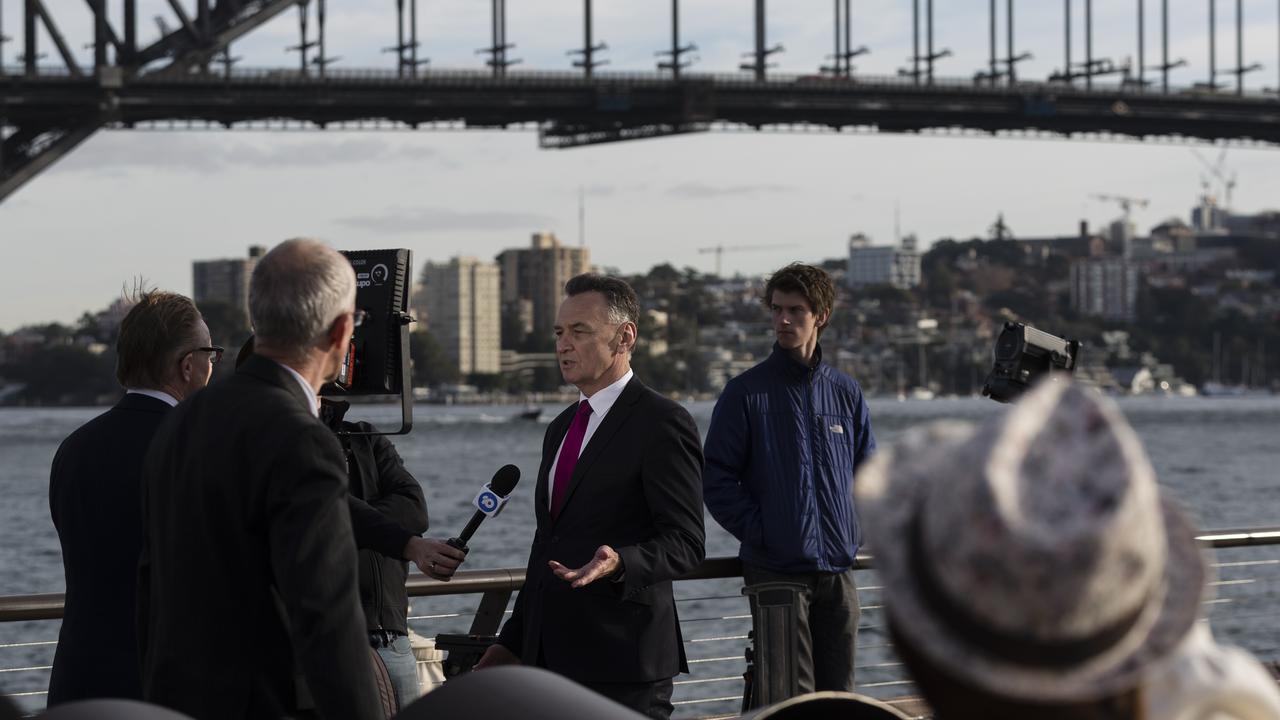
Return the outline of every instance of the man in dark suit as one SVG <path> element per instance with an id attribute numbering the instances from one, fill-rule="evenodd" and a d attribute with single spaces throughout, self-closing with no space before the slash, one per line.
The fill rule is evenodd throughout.
<path id="1" fill-rule="evenodd" d="M 640 383 L 629 367 L 637 337 L 638 302 L 634 291 L 620 279 L 588 274 L 570 279 L 556 322 L 557 353 L 563 378 L 580 389 L 582 398 L 549 424 L 535 494 L 536 530 L 523 589 L 497 643 L 488 649 L 476 668 L 518 662 L 545 667 L 653 718 L 668 718 L 671 712 L 672 676 L 687 669 L 671 582 L 696 567 L 705 556 L 701 487 L 702 452 L 697 429 L 686 410 Z"/>
<path id="2" fill-rule="evenodd" d="M 50 677 L 48 705 L 92 698 L 142 698 L 135 627 L 136 570 L 142 543 L 141 484 L 143 458 L 156 430 L 171 407 L 209 382 L 213 364 L 221 357 L 222 349 L 211 345 L 210 333 L 197 308 L 188 297 L 168 292 L 142 292 L 119 326 L 116 377 L 127 392 L 112 409 L 83 425 L 64 440 L 53 460 L 50 478 L 50 511 L 62 548 L 66 590 L 64 617 Z"/>
<path id="3" fill-rule="evenodd" d="M 144 467 L 144 551 L 139 573 L 139 624 L 145 698 L 200 719 L 306 717 L 363 720 L 381 716 L 357 589 L 356 554 L 346 496 L 346 470 L 339 442 L 318 418 L 317 389 L 336 376 L 353 331 L 364 314 L 354 309 L 355 279 L 350 263 L 332 249 L 312 240 L 290 240 L 261 258 L 250 282 L 250 313 L 257 336 L 257 352 L 231 377 L 200 392 L 172 412 L 158 431 Z"/>

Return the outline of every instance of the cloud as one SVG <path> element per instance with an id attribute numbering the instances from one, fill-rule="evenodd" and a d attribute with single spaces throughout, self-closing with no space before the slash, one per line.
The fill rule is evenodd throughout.
<path id="1" fill-rule="evenodd" d="M 614 183 L 600 182 L 592 182 L 581 187 L 585 197 L 604 198 L 622 194 L 631 194 L 644 192 L 648 190 L 650 184 L 643 182 Z"/>
<path id="2" fill-rule="evenodd" d="M 666 191 L 666 195 L 673 197 L 692 199 L 707 199 L 711 198 L 745 196 L 764 194 L 792 193 L 796 190 L 795 186 L 772 183 L 715 185 L 699 182 L 687 182 L 675 186 Z"/>
<path id="3" fill-rule="evenodd" d="M 363 215 L 340 218 L 335 221 L 346 226 L 382 233 L 397 234 L 423 233 L 437 231 L 485 231 L 526 230 L 532 227 L 548 227 L 555 224 L 555 218 L 545 214 L 516 212 L 461 211 L 437 207 L 406 208 L 402 207 L 393 207 L 375 215 Z"/>
<path id="4" fill-rule="evenodd" d="M 256 134 L 252 139 L 239 139 L 229 133 L 218 135 L 160 131 L 109 131 L 100 134 L 70 156 L 60 167 L 67 171 L 119 175 L 130 170 L 154 170 L 203 174 L 218 173 L 248 168 L 286 169 L 324 167 L 376 163 L 430 162 L 437 167 L 456 167 L 455 163 L 433 148 L 399 140 L 404 136 L 326 137 L 319 135 L 286 137 L 279 133 Z"/>
<path id="5" fill-rule="evenodd" d="M 398 161 L 421 161 L 442 159 L 436 150 L 405 143 L 395 143 L 384 137 L 363 137 L 352 139 L 343 139 L 336 142 L 316 139 L 266 147 L 244 143 L 237 143 L 228 148 L 223 159 L 233 164 L 269 167 L 308 167 L 368 163 L 384 163 Z"/>
<path id="6" fill-rule="evenodd" d="M 590 183 L 582 189 L 583 193 L 589 197 L 609 197 L 618 192 L 619 187 L 613 184 L 605 183 Z"/>

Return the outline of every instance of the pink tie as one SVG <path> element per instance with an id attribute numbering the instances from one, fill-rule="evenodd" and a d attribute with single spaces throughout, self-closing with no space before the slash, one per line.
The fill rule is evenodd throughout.
<path id="1" fill-rule="evenodd" d="M 565 500 L 573 473 L 576 466 L 587 427 L 592 411 L 590 404 L 585 400 L 580 402 L 576 415 L 564 439 L 555 473 L 550 512 L 553 519 L 557 518 Z"/>

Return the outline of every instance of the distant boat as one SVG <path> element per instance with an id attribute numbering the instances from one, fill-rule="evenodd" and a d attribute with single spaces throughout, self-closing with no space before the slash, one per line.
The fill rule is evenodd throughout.
<path id="1" fill-rule="evenodd" d="M 540 419 L 542 412 L 542 408 L 538 407 L 528 407 L 515 415 L 513 419 L 518 420 L 536 421 Z"/>

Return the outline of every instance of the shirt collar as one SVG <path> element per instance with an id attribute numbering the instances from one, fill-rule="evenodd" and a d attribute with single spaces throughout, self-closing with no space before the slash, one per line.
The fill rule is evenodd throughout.
<path id="1" fill-rule="evenodd" d="M 178 400 L 168 393 L 163 391 L 149 389 L 133 388 L 128 388 L 125 394 L 137 394 L 156 399 L 164 402 L 171 407 L 176 407 Z"/>
<path id="2" fill-rule="evenodd" d="M 580 392 L 580 402 L 588 402 L 594 414 L 601 417 L 608 413 L 634 375 L 634 371 L 628 370 L 626 374 L 612 384 L 598 391 L 589 398 L 584 394 Z"/>
<path id="3" fill-rule="evenodd" d="M 282 363 L 276 363 L 290 373 L 303 389 L 309 402 L 309 408 L 313 416 L 319 417 L 319 399 L 317 393 L 305 379 L 294 369 Z"/>

